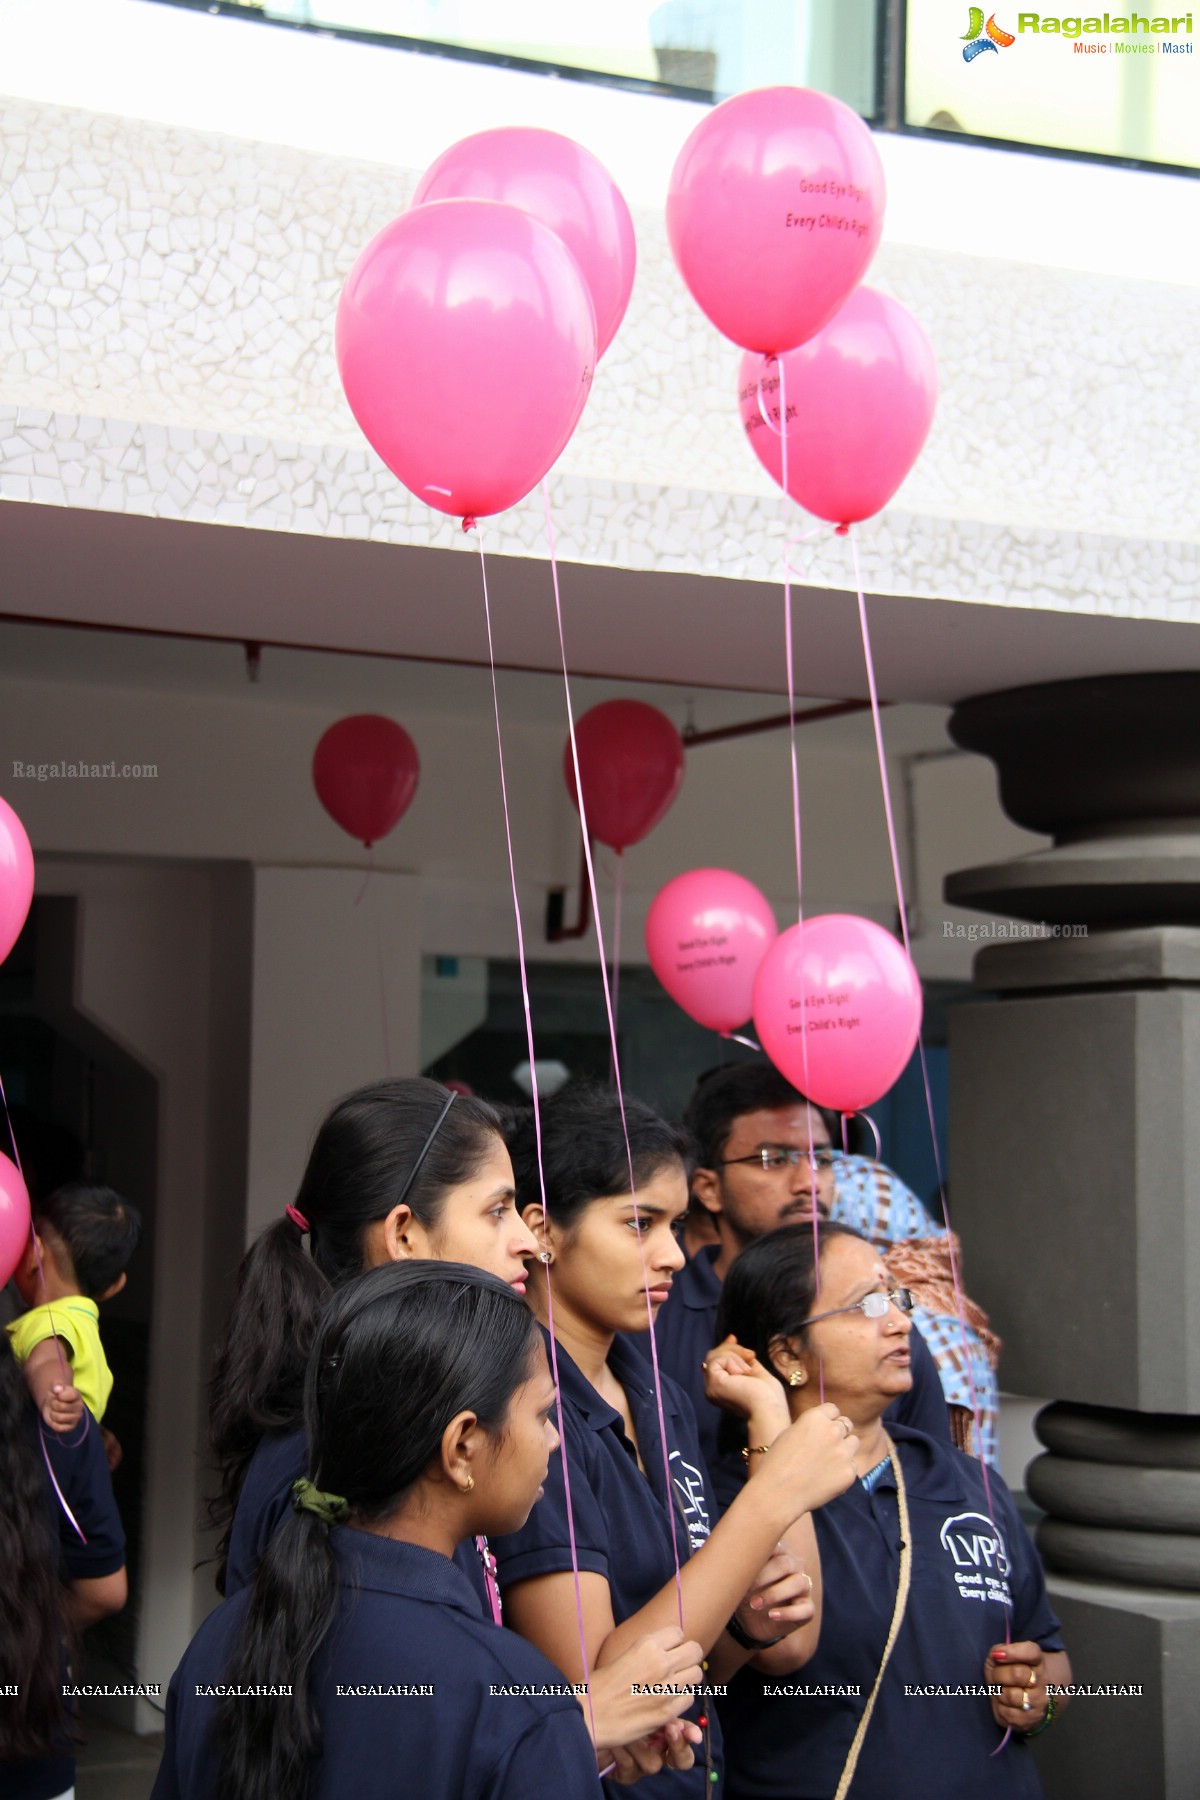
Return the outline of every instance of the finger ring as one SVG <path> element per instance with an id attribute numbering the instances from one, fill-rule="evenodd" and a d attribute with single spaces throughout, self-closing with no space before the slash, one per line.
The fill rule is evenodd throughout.
<path id="1" fill-rule="evenodd" d="M 1029 1679 L 1026 1685 L 1027 1687 L 1031 1688 L 1036 1685 L 1037 1677 L 1036 1670 L 1030 1668 Z"/>

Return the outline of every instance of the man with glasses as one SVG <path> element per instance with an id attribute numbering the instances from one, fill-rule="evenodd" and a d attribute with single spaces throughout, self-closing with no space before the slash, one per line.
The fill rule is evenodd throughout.
<path id="1" fill-rule="evenodd" d="M 716 1233 L 716 1242 L 698 1248 L 674 1279 L 671 1295 L 658 1314 L 654 1335 L 661 1367 L 686 1389 L 696 1409 L 702 1451 L 712 1472 L 722 1460 L 717 1441 L 721 1412 L 706 1399 L 701 1364 L 714 1343 L 721 1284 L 731 1263 L 746 1245 L 779 1226 L 828 1219 L 833 1201 L 838 1153 L 833 1146 L 830 1117 L 804 1099 L 766 1059 L 729 1065 L 700 1078 L 684 1112 L 684 1123 L 693 1139 L 697 1160 L 691 1176 L 692 1201 L 703 1208 Z M 948 1415 L 935 1364 L 919 1332 L 914 1328 L 910 1339 L 912 1388 L 895 1403 L 888 1416 L 946 1442 L 950 1437 Z M 899 1303 L 912 1309 L 908 1291 Z"/>

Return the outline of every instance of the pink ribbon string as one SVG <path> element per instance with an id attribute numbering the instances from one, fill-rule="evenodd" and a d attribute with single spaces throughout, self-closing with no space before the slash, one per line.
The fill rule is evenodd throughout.
<path id="1" fill-rule="evenodd" d="M 609 1032 L 614 1082 L 625 1141 L 631 1197 L 640 1240 L 640 1219 L 619 1062 L 613 994 L 609 981 L 595 873 L 587 821 L 566 652 L 559 579 L 548 487 L 544 478 L 542 488 L 564 692 L 582 840 L 593 914 L 596 922 L 600 964 Z M 679 1626 L 684 1630 L 684 1611 L 670 1459 L 662 1394 L 662 1380 L 653 1323 L 653 1312 L 643 1248 L 643 1271 L 646 1278 L 646 1305 L 654 1389 L 670 1527 Z"/>
<path id="2" fill-rule="evenodd" d="M 86 1545 L 87 1540 L 62 1491 L 50 1462 L 45 1443 L 45 1425 L 39 1416 L 38 1423 L 40 1448 L 47 1471 L 61 1508 L 80 1541 Z M 23 1183 L 27 1185 L 2 1076 L 0 1074 L 0 1097 L 15 1162 Z M 40 1290 L 44 1294 L 48 1291 L 39 1241 L 31 1219 L 30 1234 L 38 1269 Z M 55 1331 L 54 1341 L 64 1386 L 71 1386 L 72 1382 L 59 1335 Z M 85 1441 L 89 1429 L 90 1419 L 88 1409 L 84 1406 L 80 1434 L 72 1443 L 63 1443 L 66 1449 L 75 1449 Z M 49 1315 L 50 1323 L 55 1323 L 52 1310 Z"/>
<path id="3" fill-rule="evenodd" d="M 477 531 L 490 669 L 501 793 L 515 925 L 528 1060 L 530 1064 L 536 1156 L 543 1218 L 549 1219 L 543 1159 L 540 1100 L 536 1075 L 536 1061 L 523 927 L 516 876 L 505 768 L 486 563 L 482 531 L 474 519 L 463 527 Z M 590 1690 L 590 1669 L 580 1587 L 580 1576 L 572 1502 L 556 1338 L 554 1330 L 552 1281 L 547 1263 L 546 1276 L 551 1368 L 555 1391 L 569 1541 L 583 1678 L 588 1687 L 587 1704 L 593 1739 L 596 1730 Z"/>
<path id="4" fill-rule="evenodd" d="M 386 982 L 386 974 L 380 918 L 377 907 L 373 913 L 373 924 L 376 950 L 381 1026 L 381 1034 L 385 1073 L 389 1078 L 392 1073 L 392 1064 Z M 358 907 L 368 891 L 376 868 L 373 844 L 368 849 L 368 867 L 363 881 L 354 900 L 354 907 Z"/>
<path id="5" fill-rule="evenodd" d="M 871 711 L 901 935 L 907 955 L 912 959 L 907 909 L 890 788 L 866 604 L 856 537 L 852 529 L 848 533 L 850 541 Z M 918 1032 L 918 1047 L 928 1124 L 938 1186 L 948 1237 L 948 1249 L 964 1362 L 977 1441 L 982 1443 L 980 1409 L 967 1337 L 964 1301 L 948 1206 L 923 1034 Z M 979 1458 L 989 1519 L 999 1538 L 987 1461 L 980 1454 Z M 1006 1607 L 1005 1626 L 1006 1642 L 1011 1642 L 1009 1614 Z M 1007 1731 L 993 1756 L 1004 1748 L 1012 1732 Z"/>

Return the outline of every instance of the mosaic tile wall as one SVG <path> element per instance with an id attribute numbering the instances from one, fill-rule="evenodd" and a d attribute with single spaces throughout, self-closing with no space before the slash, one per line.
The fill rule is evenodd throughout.
<path id="1" fill-rule="evenodd" d="M 458 527 L 410 497 L 364 445 L 340 392 L 331 329 L 341 283 L 363 243 L 404 206 L 418 173 L 15 100 L 3 104 L 0 149 L 0 495 L 49 503 L 419 544 L 454 544 Z M 883 248 L 870 276 L 922 319 L 938 354 L 943 393 L 929 445 L 891 509 L 862 530 L 863 576 L 874 590 L 1170 619 L 1200 619 L 1200 515 L 1194 487 L 1200 415 L 1200 295 L 1190 288 L 1104 278 L 894 245 Z M 629 315 L 596 378 L 585 419 L 554 474 L 556 530 L 565 557 L 630 567 L 772 578 L 785 534 L 780 499 L 742 441 L 734 394 L 738 355 L 696 311 L 671 263 L 661 216 L 637 216 L 640 268 Z M 489 525 L 491 549 L 539 555 L 545 546 L 537 496 Z M 844 546 L 818 542 L 807 565 L 814 581 L 846 586 Z"/>

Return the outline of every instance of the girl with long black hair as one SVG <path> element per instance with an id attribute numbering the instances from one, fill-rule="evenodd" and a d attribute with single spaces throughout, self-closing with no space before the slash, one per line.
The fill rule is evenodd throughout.
<path id="1" fill-rule="evenodd" d="M 101 1436 L 93 1427 L 81 1441 L 44 1433 L 45 1461 L 39 1446 L 40 1419 L 8 1341 L 0 1333 L 0 1791 L 7 1800 L 56 1800 L 72 1791 L 75 1768 L 73 1726 L 62 1691 L 79 1630 L 125 1604 L 124 1539 L 113 1498 Z M 50 1468 L 84 1538 L 68 1522 L 49 1475 Z"/>
<path id="2" fill-rule="evenodd" d="M 311 1352 L 304 1401 L 310 1467 L 294 1489 L 291 1516 L 266 1551 L 252 1587 L 228 1601 L 202 1624 L 170 1686 L 163 1760 L 153 1800 L 330 1800 L 427 1796 L 434 1800 L 582 1800 L 599 1793 L 595 1753 L 572 1689 L 535 1649 L 484 1619 L 452 1557 L 457 1544 L 478 1534 L 516 1530 L 538 1497 L 558 1437 L 551 1421 L 555 1397 L 537 1324 L 511 1285 L 465 1265 L 425 1260 L 381 1267 L 338 1290 L 323 1314 Z"/>
<path id="3" fill-rule="evenodd" d="M 218 1586 L 230 1595 L 250 1581 L 267 1544 L 289 1511 L 292 1482 L 304 1473 L 307 1457 L 301 1419 L 304 1370 L 321 1316 L 333 1292 L 347 1280 L 376 1265 L 413 1258 L 452 1260 L 482 1268 L 525 1294 L 526 1263 L 537 1247 L 515 1210 L 512 1170 L 497 1116 L 489 1106 L 422 1077 L 379 1082 L 355 1091 L 336 1103 L 318 1130 L 295 1201 L 259 1237 L 243 1259 L 210 1387 L 210 1435 L 222 1482 L 213 1522 L 224 1526 Z M 469 1545 L 461 1554 L 464 1572 L 475 1581 L 482 1605 L 487 1599 L 479 1558 Z"/>
<path id="4" fill-rule="evenodd" d="M 688 1139 L 650 1108 L 607 1089 L 579 1084 L 563 1089 L 541 1108 L 543 1203 L 532 1120 L 517 1121 L 510 1135 L 519 1198 L 544 1247 L 532 1267 L 531 1301 L 549 1337 L 551 1307 L 563 1406 L 564 1456 L 552 1462 L 547 1494 L 521 1530 L 494 1545 L 508 1621 L 574 1680 L 613 1661 L 634 1637 L 678 1618 L 709 1657 L 710 1681 L 719 1687 L 748 1657 L 766 1652 L 812 1614 L 811 1585 L 794 1555 L 774 1552 L 792 1522 L 851 1482 L 856 1444 L 849 1422 L 827 1407 L 785 1435 L 722 1520 L 717 1522 L 690 1399 L 668 1376 L 656 1386 L 649 1365 L 627 1334 L 646 1333 L 684 1259 L 676 1234 L 686 1214 Z M 719 1796 L 722 1764 L 719 1729 L 710 1706 L 703 1707 L 710 1734 L 706 1755 L 687 1774 L 667 1770 L 650 1775 L 639 1790 L 644 1796 Z M 577 1614 L 573 1552 L 579 1571 Z"/>

